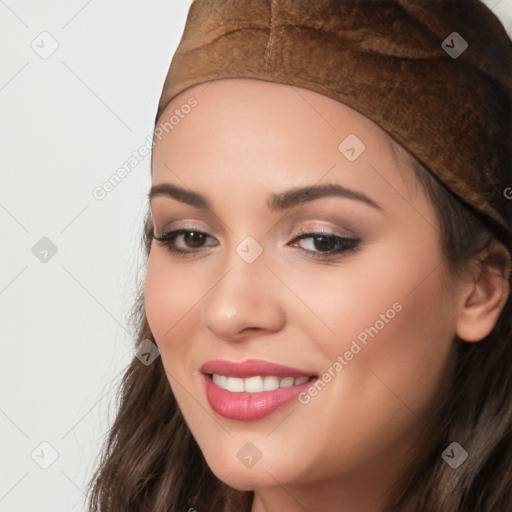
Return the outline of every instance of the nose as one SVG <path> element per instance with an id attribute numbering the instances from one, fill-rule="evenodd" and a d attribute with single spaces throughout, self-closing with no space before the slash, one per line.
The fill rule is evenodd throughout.
<path id="1" fill-rule="evenodd" d="M 260 335 L 279 331 L 285 323 L 285 315 L 282 302 L 282 291 L 283 285 L 268 268 L 262 255 L 251 263 L 244 262 L 235 252 L 234 258 L 230 258 L 221 277 L 206 296 L 202 304 L 201 319 L 204 326 L 218 337 L 228 341 L 238 341 L 254 334 Z"/>

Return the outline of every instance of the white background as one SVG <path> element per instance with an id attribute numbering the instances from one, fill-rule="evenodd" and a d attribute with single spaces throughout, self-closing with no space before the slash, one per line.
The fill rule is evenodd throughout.
<path id="1" fill-rule="evenodd" d="M 151 135 L 158 99 L 171 58 L 182 33 L 190 0 L 81 0 L 30 2 L 23 0 L 0 0 L 0 341 L 0 512 L 85 511 L 84 491 L 114 412 L 114 394 L 124 369 L 133 356 L 133 338 L 126 320 L 136 292 L 135 284 L 144 272 L 140 241 L 150 179 L 149 155 L 103 200 L 93 198 L 92 189 L 103 184 Z M 512 36 L 512 0 L 486 0 Z M 42 237 L 50 238 L 58 252 L 44 264 L 32 253 L 32 248 Z M 30 45 L 50 48 L 51 42 L 45 31 L 59 44 L 57 50 L 45 60 Z M 41 442 L 48 442 L 59 456 L 46 470 L 37 465 L 51 462 L 52 450 Z"/>

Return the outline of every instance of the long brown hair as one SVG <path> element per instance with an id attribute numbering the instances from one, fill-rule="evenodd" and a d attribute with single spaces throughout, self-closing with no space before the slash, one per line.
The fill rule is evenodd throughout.
<path id="1" fill-rule="evenodd" d="M 386 510 L 390 512 L 503 512 L 512 510 L 512 301 L 510 294 L 496 325 L 486 338 L 476 343 L 467 343 L 457 339 L 458 346 L 453 374 L 446 394 L 439 398 L 438 405 L 425 428 L 430 429 L 428 448 L 422 447 L 422 458 L 413 461 L 398 480 L 399 486 Z M 147 367 L 135 356 L 123 377 L 117 396 L 117 415 L 110 429 L 96 469 L 88 485 L 88 503 L 90 512 L 221 512 L 250 512 L 254 492 L 239 491 L 227 486 L 212 473 L 185 422 L 167 379 L 160 357 Z M 479 216 L 456 197 L 416 160 L 411 158 L 410 167 L 433 205 L 438 220 L 440 237 L 446 268 L 452 277 L 459 276 L 470 261 L 489 248 L 493 235 Z M 145 339 L 154 340 L 145 315 L 142 281 L 131 317 L 136 327 L 136 347 Z M 442 452 L 455 440 L 470 454 L 468 458 L 458 469 L 452 469 L 441 457 Z M 153 227 L 148 209 L 142 239 L 147 261 L 153 236 Z M 492 266 L 498 262 L 489 253 L 486 258 L 480 258 L 480 264 Z"/>

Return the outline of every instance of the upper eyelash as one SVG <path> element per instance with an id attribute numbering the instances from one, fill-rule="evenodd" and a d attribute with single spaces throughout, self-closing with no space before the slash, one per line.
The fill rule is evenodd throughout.
<path id="1" fill-rule="evenodd" d="M 348 244 L 348 247 L 342 245 L 342 246 L 328 252 L 322 252 L 312 251 L 305 249 L 301 249 L 314 258 L 319 258 L 327 259 L 336 255 L 343 254 L 357 250 L 361 241 L 361 238 L 351 238 L 337 235 L 325 230 L 317 231 L 308 231 L 301 228 L 293 240 L 293 241 L 311 237 L 312 238 L 319 236 L 326 236 L 335 239 L 340 244 Z"/>
<path id="2" fill-rule="evenodd" d="M 296 241 L 308 238 L 312 238 L 320 236 L 327 236 L 336 240 L 340 243 L 349 244 L 349 247 L 339 247 L 328 252 L 311 251 L 306 249 L 299 248 L 311 257 L 319 259 L 327 259 L 341 253 L 345 254 L 357 250 L 359 247 L 360 239 L 340 236 L 324 230 L 318 231 L 308 231 L 301 228 L 292 241 Z M 170 252 L 179 256 L 186 256 L 192 254 L 197 254 L 203 249 L 180 249 L 172 246 L 172 241 L 180 235 L 192 232 L 202 234 L 212 238 L 208 233 L 192 228 L 182 228 L 180 229 L 164 232 L 160 236 L 153 235 L 154 239 L 164 244 Z"/>

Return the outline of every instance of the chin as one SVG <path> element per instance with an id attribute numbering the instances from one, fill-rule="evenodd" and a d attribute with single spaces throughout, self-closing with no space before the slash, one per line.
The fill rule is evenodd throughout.
<path id="1" fill-rule="evenodd" d="M 230 453 L 233 455 L 226 455 L 231 452 L 224 450 L 220 453 L 211 453 L 206 457 L 206 462 L 215 476 L 231 487 L 241 491 L 249 491 L 269 487 L 275 487 L 276 481 L 283 484 L 294 482 L 302 482 L 307 469 L 305 465 L 297 465 L 290 456 L 288 460 L 282 451 L 276 452 L 273 450 L 269 451 L 270 457 L 263 455 L 252 467 L 248 467 L 238 458 L 239 448 Z M 243 453 L 239 458 L 243 458 Z"/>
<path id="2" fill-rule="evenodd" d="M 271 487 L 276 485 L 276 479 L 280 481 L 278 477 L 275 479 L 271 477 L 268 473 L 263 470 L 256 470 L 255 468 L 249 469 L 242 469 L 238 468 L 232 471 L 226 478 L 226 473 L 218 473 L 214 471 L 216 477 L 223 480 L 225 484 L 239 491 L 252 491 L 259 488 Z"/>

